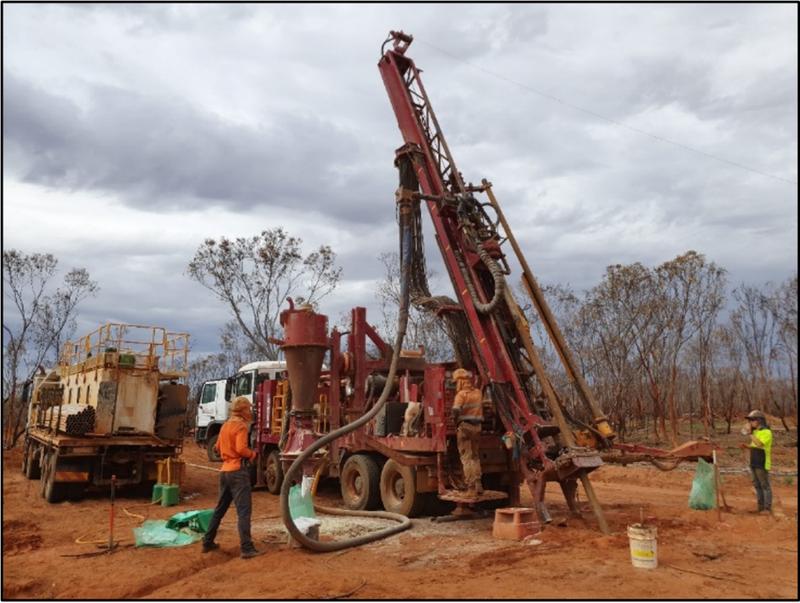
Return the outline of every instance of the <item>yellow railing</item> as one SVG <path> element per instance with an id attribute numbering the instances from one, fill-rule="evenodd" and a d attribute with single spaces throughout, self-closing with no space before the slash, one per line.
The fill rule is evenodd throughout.
<path id="1" fill-rule="evenodd" d="M 157 370 L 162 374 L 162 378 L 177 379 L 187 376 L 189 340 L 189 335 L 169 332 L 161 327 L 156 327 L 115 323 L 109 323 L 80 339 L 65 343 L 62 348 L 61 363 L 62 375 L 70 375 L 100 368 L 122 368 L 142 370 Z"/>
<path id="2" fill-rule="evenodd" d="M 283 424 L 286 407 L 286 396 L 289 389 L 289 381 L 285 380 L 278 383 L 276 394 L 272 400 L 270 432 L 275 435 L 282 433 Z M 319 407 L 318 414 L 315 420 L 315 429 L 317 433 L 327 433 L 329 429 L 329 403 L 327 394 L 321 394 L 318 399 Z"/>

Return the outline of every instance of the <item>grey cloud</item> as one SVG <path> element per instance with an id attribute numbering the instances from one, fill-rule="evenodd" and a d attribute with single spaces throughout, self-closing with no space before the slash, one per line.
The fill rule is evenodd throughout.
<path id="1" fill-rule="evenodd" d="M 489 178 L 533 270 L 543 284 L 571 283 L 578 291 L 598 283 L 606 265 L 639 261 L 651 267 L 693 248 L 724 267 L 739 270 L 732 280 L 784 279 L 787 266 L 796 270 L 796 188 L 650 138 L 520 88 L 492 74 L 712 155 L 796 180 L 797 83 L 796 55 L 764 38 L 760 27 L 775 26 L 790 7 L 763 5 L 362 5 L 69 5 L 5 5 L 10 15 L 43 10 L 73 13 L 46 22 L 58 42 L 51 49 L 11 35 L 4 59 L 5 175 L 56 188 L 58 203 L 70 202 L 57 188 L 108 193 L 108 198 L 142 209 L 142 218 L 158 220 L 153 214 L 224 205 L 257 230 L 273 225 L 285 212 L 337 232 L 332 241 L 314 241 L 308 232 L 292 232 L 309 244 L 331 242 L 348 279 L 359 283 L 325 299 L 321 308 L 335 320 L 338 307 L 375 304 L 364 283 L 381 279 L 384 269 L 377 256 L 397 247 L 392 226 L 397 175 L 391 161 L 401 139 L 374 63 L 387 30 L 403 28 L 417 38 L 408 55 L 415 60 L 457 164 L 469 181 Z M 169 272 L 152 269 L 147 276 L 118 259 L 134 252 L 109 246 L 76 254 L 76 265 L 113 257 L 116 266 L 87 266 L 104 288 L 91 317 L 152 323 L 152 313 L 170 308 L 169 328 L 204 338 L 213 352 L 226 311 L 210 294 L 181 275 L 194 249 L 177 259 L 161 246 Z M 186 71 L 174 80 L 174 92 L 184 100 L 168 97 L 159 82 L 174 72 L 152 69 L 142 55 L 141 39 L 153 40 L 154 53 L 169 47 Z M 199 103 L 226 101 L 197 83 L 246 96 L 235 108 L 261 125 L 228 122 Z M 256 117 L 259 95 L 274 95 L 278 105 L 317 107 L 315 117 L 295 109 Z M 81 103 L 68 99 L 78 80 L 125 82 L 129 72 L 134 91 L 80 85 Z M 446 277 L 434 238 L 426 236 L 428 263 Z M 728 59 L 736 55 L 755 59 L 735 73 Z M 781 41 L 793 38 L 788 26 L 778 28 Z M 53 48 L 63 49 L 65 61 L 53 60 Z M 226 235 L 209 223 L 207 236 Z M 308 90 L 315 90 L 314 102 L 303 102 Z M 22 32 L 33 20 L 18 21 Z M 119 36 L 108 44 L 108 31 Z"/>
<path id="2" fill-rule="evenodd" d="M 135 36 L 154 36 L 166 31 L 171 32 L 189 32 L 210 27 L 219 27 L 221 23 L 244 21 L 253 17 L 258 10 L 257 6 L 239 3 L 228 3 L 204 5 L 165 3 L 65 3 L 59 5 L 54 9 L 77 14 L 79 18 L 90 19 L 110 16 L 127 20 L 126 32 Z"/>
<path id="3" fill-rule="evenodd" d="M 38 88 L 6 70 L 4 77 L 4 140 L 11 162 L 25 182 L 77 190 L 92 190 L 118 193 L 124 201 L 141 209 L 165 211 L 188 201 L 196 208 L 210 204 L 226 206 L 234 212 L 259 206 L 296 207 L 302 203 L 309 211 L 320 210 L 336 219 L 365 223 L 381 220 L 385 213 L 363 194 L 375 184 L 374 170 L 352 171 L 364 151 L 356 137 L 327 119 L 311 115 L 286 113 L 267 116 L 272 124 L 255 127 L 229 123 L 184 101 L 109 87 L 89 87 L 91 105 L 83 110 L 70 100 Z"/>
<path id="4" fill-rule="evenodd" d="M 501 4 L 489 5 L 471 5 L 449 5 L 458 11 L 461 18 L 456 21 L 448 22 L 446 27 L 423 29 L 418 32 L 420 39 L 463 60 L 470 61 L 493 53 L 493 46 L 518 45 L 529 45 L 541 42 L 548 32 L 548 17 L 550 6 L 517 4 L 512 11 L 509 6 Z M 405 32 L 415 34 L 414 30 Z"/>
<path id="5" fill-rule="evenodd" d="M 75 125 L 80 118 L 78 107 L 69 100 L 43 93 L 33 85 L 12 75 L 9 71 L 5 70 L 3 74 L 3 140 L 8 159 L 13 163 L 21 162 L 27 157 L 35 156 L 41 164 L 50 164 L 50 171 L 64 177 L 65 167 L 57 158 L 69 153 L 70 142 L 78 133 Z"/>

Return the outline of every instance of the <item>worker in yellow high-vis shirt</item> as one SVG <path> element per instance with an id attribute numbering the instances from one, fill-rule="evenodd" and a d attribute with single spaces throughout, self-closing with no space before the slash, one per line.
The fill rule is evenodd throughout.
<path id="1" fill-rule="evenodd" d="M 747 416 L 748 423 L 742 429 L 742 434 L 749 437 L 749 446 L 743 443 L 739 446 L 743 448 L 749 448 L 750 456 L 750 469 L 752 482 L 757 496 L 758 510 L 761 514 L 772 514 L 772 493 L 769 478 L 769 472 L 771 468 L 771 451 L 773 439 L 773 435 L 766 422 L 766 418 L 763 412 L 759 410 L 753 410 Z"/>

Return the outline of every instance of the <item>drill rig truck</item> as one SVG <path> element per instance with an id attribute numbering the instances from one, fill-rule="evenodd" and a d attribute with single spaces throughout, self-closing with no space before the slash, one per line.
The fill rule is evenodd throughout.
<path id="1" fill-rule="evenodd" d="M 42 369 L 27 387 L 24 396 L 29 400 L 28 420 L 23 449 L 23 472 L 28 479 L 41 479 L 41 496 L 51 503 L 82 498 L 89 487 L 113 484 L 125 487 L 136 487 L 148 495 L 159 476 L 159 464 L 170 463 L 172 481 L 179 482 L 183 464 L 175 458 L 181 453 L 186 423 L 188 385 L 178 382 L 186 377 L 189 335 L 167 332 L 164 328 L 124 324 L 106 324 L 85 337 L 64 344 L 57 366 L 48 372 Z"/>
<path id="2" fill-rule="evenodd" d="M 404 141 L 394 156 L 400 183 L 395 196 L 400 224 L 403 285 L 414 305 L 439 317 L 453 344 L 455 359 L 450 362 L 430 364 L 420 352 L 395 351 L 367 321 L 365 308 L 353 308 L 349 332 L 327 331 L 327 317 L 307 306 L 291 307 L 281 314 L 291 399 L 287 404 L 285 384 L 275 381 L 263 381 L 256 396 L 257 446 L 285 431 L 277 449 L 259 456 L 258 482 L 269 482 L 302 464 L 304 478 L 323 473 L 339 479 L 346 508 L 359 511 L 382 508 L 412 518 L 445 501 L 466 513 L 473 504 L 519 505 L 520 484 L 527 484 L 541 522 L 552 521 L 544 502 L 545 484 L 558 481 L 571 511 L 577 512 L 577 483 L 580 479 L 603 531 L 609 531 L 587 475 L 603 463 L 600 452 L 610 448 L 615 435 L 583 379 L 486 179 L 479 185 L 468 184 L 457 169 L 420 78 L 420 72 L 406 53 L 413 37 L 391 31 L 378 66 Z M 484 418 L 479 442 L 484 493 L 465 499 L 454 424 L 449 414 L 456 394 L 452 374 L 457 367 L 466 369 L 483 392 Z M 576 397 L 584 407 L 583 422 L 570 412 L 545 372 L 533 342 L 528 323 L 506 280 L 511 275 L 507 253 L 515 254 L 526 287 L 571 380 Z M 437 244 L 458 299 L 432 295 L 428 288 L 421 226 L 423 205 L 432 220 Z M 343 435 L 329 438 L 369 414 L 382 390 L 389 396 L 374 419 Z M 328 446 L 306 461 L 306 452 L 323 439 Z M 289 430 L 280 421 L 288 409 Z M 327 356 L 330 369 L 321 370 Z"/>
<path id="3" fill-rule="evenodd" d="M 391 32 L 378 66 L 404 142 L 394 155 L 400 184 L 395 196 L 400 227 L 401 289 L 400 316 L 407 312 L 406 300 L 440 319 L 453 345 L 454 361 L 430 364 L 421 352 L 400 350 L 405 327 L 400 320 L 394 349 L 367 321 L 365 308 L 353 308 L 349 331 L 327 330 L 327 317 L 308 306 L 291 306 L 281 314 L 288 381 L 270 380 L 260 383 L 255 399 L 256 447 L 260 451 L 256 478 L 272 492 L 281 491 L 283 520 L 294 539 L 314 550 L 333 551 L 353 543 L 316 543 L 299 533 L 287 509 L 289 489 L 302 468 L 303 481 L 325 475 L 338 477 L 344 504 L 351 513 L 383 508 L 396 519 L 457 507 L 456 517 L 468 517 L 474 506 L 519 505 L 521 484 L 529 487 L 540 522 L 552 521 L 544 500 L 546 482 L 558 482 L 571 512 L 578 515 L 577 492 L 580 481 L 603 533 L 610 533 L 588 475 L 607 460 L 633 463 L 637 460 L 710 457 L 708 446 L 692 444 L 675 453 L 615 444 L 615 435 L 582 375 L 486 179 L 478 185 L 466 182 L 456 166 L 413 61 L 405 54 L 413 38 L 401 32 Z M 453 371 L 463 367 L 483 393 L 483 418 L 479 447 L 483 492 L 473 496 L 465 491 L 451 410 L 456 395 Z M 521 280 L 570 380 L 572 405 L 554 388 L 532 340 L 528 322 L 509 285 L 511 253 L 521 268 Z M 436 241 L 458 299 L 432 295 L 428 289 L 421 223 L 424 206 L 433 223 Z"/>

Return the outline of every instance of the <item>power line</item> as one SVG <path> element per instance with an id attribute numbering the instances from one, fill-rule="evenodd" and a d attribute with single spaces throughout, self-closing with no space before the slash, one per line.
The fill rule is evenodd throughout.
<path id="1" fill-rule="evenodd" d="M 728 164 L 736 167 L 791 184 L 798 185 L 796 182 L 737 163 L 693 148 L 631 126 L 570 103 L 517 82 L 500 74 L 493 72 L 459 57 L 415 37 L 415 40 L 435 50 L 456 60 L 516 86 L 554 101 L 587 114 L 652 138 Z"/>

